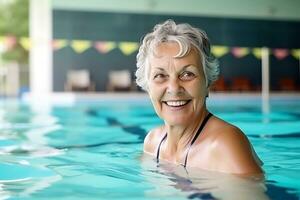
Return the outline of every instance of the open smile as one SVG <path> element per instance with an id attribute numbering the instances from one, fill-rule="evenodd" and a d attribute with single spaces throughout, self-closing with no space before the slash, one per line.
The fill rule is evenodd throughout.
<path id="1" fill-rule="evenodd" d="M 182 107 L 186 105 L 190 102 L 192 101 L 190 100 L 173 100 L 169 101 L 164 101 L 162 102 L 168 106 L 173 107 L 178 107 L 176 108 Z"/>

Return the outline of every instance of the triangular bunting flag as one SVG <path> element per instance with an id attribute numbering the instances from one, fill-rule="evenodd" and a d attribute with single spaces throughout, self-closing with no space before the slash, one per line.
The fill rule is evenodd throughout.
<path id="1" fill-rule="evenodd" d="M 99 42 L 95 42 L 94 47 L 94 48 L 98 50 L 98 52 L 105 54 L 109 52 L 115 48 L 117 47 L 115 46 L 117 46 L 115 42 L 106 41 L 108 42 L 101 41 L 97 41 Z"/>
<path id="2" fill-rule="evenodd" d="M 295 58 L 300 60 L 300 49 L 295 49 L 291 50 L 291 53 L 294 58 L 295 56 Z"/>
<path id="3" fill-rule="evenodd" d="M 54 40 L 53 40 L 52 44 L 53 50 L 58 50 L 67 46 L 68 45 L 68 41 L 63 39 L 56 39 Z"/>
<path id="4" fill-rule="evenodd" d="M 30 39 L 27 37 L 21 37 L 19 42 L 24 49 L 28 51 L 29 51 L 32 45 Z"/>
<path id="5" fill-rule="evenodd" d="M 10 36 L 6 36 L 2 37 L 4 38 L 4 49 L 6 50 L 10 50 L 14 48 L 17 42 L 17 40 L 15 36 L 14 36 L 8 35 Z"/>
<path id="6" fill-rule="evenodd" d="M 2 36 L 0 36 L 0 56 L 1 54 L 1 53 L 5 51 L 6 49 L 5 48 L 4 41 L 4 37 Z"/>
<path id="7" fill-rule="evenodd" d="M 261 59 L 262 55 L 262 49 L 260 48 L 253 48 L 252 51 L 253 55 L 258 59 Z"/>
<path id="8" fill-rule="evenodd" d="M 219 58 L 223 56 L 228 53 L 229 49 L 228 47 L 224 46 L 212 46 L 212 50 L 211 48 L 212 53 L 215 57 Z"/>
<path id="9" fill-rule="evenodd" d="M 82 53 L 87 50 L 87 49 L 91 47 L 91 42 L 87 40 L 74 40 L 71 42 L 71 46 L 76 53 Z"/>
<path id="10" fill-rule="evenodd" d="M 138 43 L 134 42 L 120 42 L 119 44 L 119 48 L 122 52 L 123 54 L 128 56 L 129 55 L 136 51 L 137 50 L 139 46 Z"/>
<path id="11" fill-rule="evenodd" d="M 281 60 L 285 58 L 289 55 L 289 50 L 287 49 L 273 49 L 273 55 L 279 60 Z"/>
<path id="12" fill-rule="evenodd" d="M 231 49 L 231 53 L 235 56 L 233 57 L 240 58 L 241 58 L 249 54 L 250 51 L 249 48 L 243 47 L 235 47 Z"/>

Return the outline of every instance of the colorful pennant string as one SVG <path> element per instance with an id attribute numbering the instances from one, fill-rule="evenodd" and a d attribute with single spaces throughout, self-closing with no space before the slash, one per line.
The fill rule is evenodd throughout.
<path id="1" fill-rule="evenodd" d="M 21 37 L 19 42 L 22 47 L 27 51 L 29 51 L 32 45 L 32 44 L 29 38 L 27 37 Z"/>
<path id="2" fill-rule="evenodd" d="M 212 46 L 211 50 L 213 55 L 218 58 L 219 58 L 223 56 L 229 52 L 229 48 L 225 46 Z"/>
<path id="3" fill-rule="evenodd" d="M 253 48 L 252 51 L 253 55 L 258 59 L 261 59 L 262 55 L 262 51 L 261 48 Z"/>
<path id="4" fill-rule="evenodd" d="M 0 54 L 5 51 L 4 38 L 5 37 L 1 37 L 0 35 Z"/>
<path id="5" fill-rule="evenodd" d="M 54 50 L 59 50 L 67 46 L 68 45 L 68 41 L 63 39 L 55 39 L 57 40 L 53 40 L 52 45 L 52 46 Z"/>
<path id="6" fill-rule="evenodd" d="M 234 57 L 239 58 L 241 58 L 249 54 L 250 53 L 250 49 L 245 47 L 234 47 L 231 49 L 231 53 L 232 53 Z"/>
<path id="7" fill-rule="evenodd" d="M 94 43 L 94 48 L 98 50 L 98 52 L 103 53 L 101 54 L 105 54 L 111 51 L 117 47 L 115 46 L 117 46 L 115 42 L 107 41 L 108 42 L 103 41 L 99 41 Z"/>
<path id="8" fill-rule="evenodd" d="M 57 51 L 68 46 L 70 46 L 76 53 L 80 54 L 93 47 L 101 54 L 106 54 L 117 48 L 126 56 L 132 55 L 133 53 L 137 51 L 139 47 L 139 43 L 135 42 L 125 41 L 120 42 L 110 41 L 102 41 L 80 40 L 54 39 L 50 42 L 54 51 Z M 220 58 L 224 56 L 230 52 L 233 56 L 237 58 L 241 58 L 246 56 L 252 53 L 257 59 L 261 59 L 262 55 L 261 52 L 261 48 L 255 48 L 251 49 L 248 47 L 232 47 L 217 45 L 212 45 L 211 50 L 212 53 L 215 57 Z M 26 51 L 30 51 L 31 47 L 33 46 L 33 42 L 27 37 L 23 37 L 17 38 L 11 34 L 6 36 L 0 36 L 0 49 L 2 53 L 10 50 L 16 47 L 18 42 Z M 277 60 L 282 60 L 291 55 L 296 59 L 300 59 L 300 49 L 293 49 L 275 48 L 270 51 L 274 56 Z"/>
<path id="9" fill-rule="evenodd" d="M 134 42 L 120 42 L 119 44 L 119 48 L 122 52 L 123 54 L 127 56 L 131 54 L 136 51 L 139 47 L 138 43 Z"/>
<path id="10" fill-rule="evenodd" d="M 273 49 L 273 54 L 278 60 L 282 60 L 288 56 L 289 54 L 289 50 L 287 49 L 282 49 L 276 48 L 278 49 Z"/>
<path id="11" fill-rule="evenodd" d="M 76 53 L 82 53 L 91 47 L 91 42 L 87 40 L 74 40 L 71 42 L 71 46 Z"/>
<path id="12" fill-rule="evenodd" d="M 8 51 L 12 49 L 16 46 L 17 42 L 17 41 L 16 37 L 10 35 L 8 36 L 2 36 L 2 41 L 4 46 L 4 50 Z"/>
<path id="13" fill-rule="evenodd" d="M 293 57 L 299 60 L 300 60 L 300 49 L 294 49 L 290 51 L 292 52 L 291 53 Z"/>

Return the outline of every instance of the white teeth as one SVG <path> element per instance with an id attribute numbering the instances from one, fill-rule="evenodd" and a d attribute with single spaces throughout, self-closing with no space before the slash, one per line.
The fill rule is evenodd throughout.
<path id="1" fill-rule="evenodd" d="M 184 105 L 189 101 L 166 101 L 166 104 L 170 106 L 180 106 Z"/>

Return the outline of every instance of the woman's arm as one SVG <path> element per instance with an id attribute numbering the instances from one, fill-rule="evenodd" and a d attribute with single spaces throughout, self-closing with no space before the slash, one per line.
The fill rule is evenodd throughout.
<path id="1" fill-rule="evenodd" d="M 233 126 L 229 126 L 221 132 L 217 138 L 216 152 L 216 156 L 219 160 L 219 166 L 218 164 L 219 171 L 235 174 L 259 174 L 263 173 L 259 163 L 256 160 L 253 154 L 252 147 L 250 143 L 244 133 L 239 129 Z"/>

